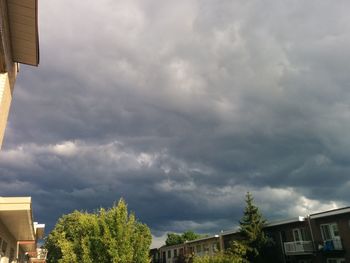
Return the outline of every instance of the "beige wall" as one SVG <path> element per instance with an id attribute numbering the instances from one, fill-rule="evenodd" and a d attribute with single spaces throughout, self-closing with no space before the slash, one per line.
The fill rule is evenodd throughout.
<path id="1" fill-rule="evenodd" d="M 8 76 L 8 73 L 0 73 L 0 149 L 2 144 L 7 123 L 12 96 L 11 91 L 10 84 Z"/>
<path id="2" fill-rule="evenodd" d="M 2 239 L 2 241 L 0 245 L 0 254 L 2 255 L 0 261 L 0 263 L 11 263 L 9 262 L 10 252 L 12 248 L 14 251 L 14 257 L 16 257 L 17 251 L 17 242 L 9 232 L 7 228 L 3 225 L 1 221 L 0 222 L 0 236 Z M 7 244 L 7 245 L 5 253 L 3 253 L 2 248 L 2 247 L 4 240 Z"/>
<path id="3" fill-rule="evenodd" d="M 0 47 L 1 50 L 0 55 L 5 62 L 5 72 L 0 73 L 0 149 L 2 144 L 6 127 L 14 86 L 17 73 L 18 70 L 17 63 L 14 63 L 12 59 L 12 55 L 10 37 L 9 30 L 7 13 L 6 2 L 5 0 L 0 0 L 0 24 L 1 32 L 0 36 L 1 40 Z"/>

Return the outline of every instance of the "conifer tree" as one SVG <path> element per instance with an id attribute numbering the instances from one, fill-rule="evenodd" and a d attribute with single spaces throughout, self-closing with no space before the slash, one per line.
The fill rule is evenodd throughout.
<path id="1" fill-rule="evenodd" d="M 262 254 L 262 250 L 267 246 L 268 240 L 263 231 L 263 228 L 266 221 L 260 212 L 258 207 L 254 203 L 253 197 L 251 193 L 247 192 L 245 202 L 246 200 L 246 205 L 243 216 L 240 222 L 240 232 L 243 239 L 242 243 L 246 246 L 246 257 L 249 262 L 263 262 Z"/>

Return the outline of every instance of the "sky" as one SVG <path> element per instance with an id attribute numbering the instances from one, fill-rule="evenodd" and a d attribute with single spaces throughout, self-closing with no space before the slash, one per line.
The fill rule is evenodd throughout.
<path id="1" fill-rule="evenodd" d="M 350 169 L 350 18 L 348 14 L 350 2 L 345 0 L 334 1 L 182 0 L 112 0 L 86 1 L 51 0 L 39 2 L 40 63 L 38 68 L 22 66 L 17 81 L 4 143 L 0 155 L 0 195 L 5 196 L 32 196 L 34 219 L 46 224 L 48 233 L 61 215 L 77 210 L 93 211 L 101 207 L 110 207 L 122 196 L 140 221 L 148 224 L 154 237 L 154 246 L 161 245 L 167 232 L 180 233 L 188 229 L 201 233 L 214 233 L 236 227 L 243 211 L 245 194 L 249 190 L 267 220 L 283 219 L 349 205 Z"/>

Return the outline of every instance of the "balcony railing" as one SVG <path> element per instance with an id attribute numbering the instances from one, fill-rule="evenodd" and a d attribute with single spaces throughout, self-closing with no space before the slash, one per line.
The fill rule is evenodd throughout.
<path id="1" fill-rule="evenodd" d="M 285 254 L 288 255 L 308 254 L 310 254 L 314 251 L 312 241 L 295 241 L 293 242 L 285 242 L 284 245 Z"/>
<path id="2" fill-rule="evenodd" d="M 48 253 L 47 249 L 37 248 L 36 252 L 32 253 L 31 253 L 29 262 L 31 263 L 38 262 L 45 262 L 45 261 L 47 257 L 47 253 Z"/>
<path id="3" fill-rule="evenodd" d="M 328 251 L 343 250 L 343 248 L 342 244 L 341 239 L 327 239 L 329 240 L 325 240 L 323 246 L 323 251 Z"/>

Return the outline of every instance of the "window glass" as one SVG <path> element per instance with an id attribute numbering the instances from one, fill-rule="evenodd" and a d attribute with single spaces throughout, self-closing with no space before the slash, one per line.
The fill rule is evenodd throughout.
<path id="1" fill-rule="evenodd" d="M 330 229 L 329 225 L 321 225 L 321 229 L 322 235 L 324 240 L 328 240 L 332 238 L 330 231 Z"/>
<path id="2" fill-rule="evenodd" d="M 301 228 L 300 231 L 301 235 L 301 239 L 304 241 L 308 240 L 306 232 L 306 229 L 305 228 Z"/>
<path id="3" fill-rule="evenodd" d="M 296 241 L 300 241 L 299 230 L 298 229 L 294 229 L 293 231 L 294 235 L 294 240 Z"/>
<path id="4" fill-rule="evenodd" d="M 4 241 L 3 240 L 1 249 L 4 254 L 6 254 L 7 244 L 7 243 L 8 242 Z"/>
<path id="5" fill-rule="evenodd" d="M 168 250 L 168 258 L 171 258 L 171 250 Z"/>
<path id="6" fill-rule="evenodd" d="M 213 252 L 217 252 L 219 249 L 219 243 L 213 243 L 212 246 L 212 250 Z"/>
<path id="7" fill-rule="evenodd" d="M 332 226 L 331 224 L 334 236 L 339 236 L 339 233 L 337 224 L 332 224 Z"/>
<path id="8" fill-rule="evenodd" d="M 197 253 L 200 252 L 201 252 L 201 245 L 197 245 L 196 248 Z"/>
<path id="9" fill-rule="evenodd" d="M 177 257 L 177 249 L 174 249 L 174 257 Z"/>
<path id="10" fill-rule="evenodd" d="M 14 250 L 12 247 L 10 250 L 9 262 L 12 262 L 14 259 Z"/>
<path id="11" fill-rule="evenodd" d="M 325 224 L 320 226 L 321 228 L 322 235 L 324 240 L 328 240 L 333 239 L 336 237 L 339 237 L 339 232 L 338 227 L 336 223 L 331 223 L 333 224 Z"/>

